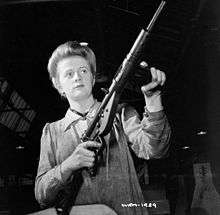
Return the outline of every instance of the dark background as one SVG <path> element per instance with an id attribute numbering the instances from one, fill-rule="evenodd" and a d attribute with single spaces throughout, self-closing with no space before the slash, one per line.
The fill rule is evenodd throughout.
<path id="1" fill-rule="evenodd" d="M 137 1 L 131 0 L 79 1 L 75 0 L 69 1 L 7 1 L 0 3 L 0 76 L 6 79 L 10 84 L 36 112 L 36 116 L 32 122 L 29 130 L 24 138 L 18 137 L 15 132 L 4 127 L 0 128 L 1 140 L 0 144 L 4 169 L 2 176 L 13 174 L 29 173 L 35 176 L 39 153 L 40 139 L 42 128 L 46 122 L 54 121 L 63 117 L 68 106 L 66 101 L 62 100 L 50 82 L 47 71 L 47 62 L 53 50 L 61 43 L 70 40 L 87 41 L 96 54 L 98 66 L 98 75 L 94 93 L 97 99 L 102 100 L 103 94 L 99 89 L 103 87 L 108 87 L 117 69 L 130 49 L 142 27 L 147 25 L 160 2 L 156 0 Z M 184 174 L 188 169 L 193 179 L 192 166 L 193 162 L 211 162 L 214 182 L 216 189 L 220 191 L 219 176 L 220 171 L 219 160 L 220 115 L 219 110 L 220 102 L 219 98 L 220 90 L 219 78 L 220 60 L 220 2 L 216 0 L 209 1 L 203 0 L 169 0 L 164 10 L 155 26 L 141 58 L 147 61 L 150 66 L 154 66 L 164 71 L 167 76 L 167 81 L 163 96 L 163 101 L 172 129 L 170 157 L 166 161 L 156 164 L 162 169 L 172 175 Z M 137 68 L 136 73 L 128 83 L 121 98 L 121 102 L 127 102 L 134 106 L 142 114 L 144 102 L 139 89 L 146 75 Z M 23 150 L 18 152 L 15 148 L 18 144 L 24 146 Z"/>

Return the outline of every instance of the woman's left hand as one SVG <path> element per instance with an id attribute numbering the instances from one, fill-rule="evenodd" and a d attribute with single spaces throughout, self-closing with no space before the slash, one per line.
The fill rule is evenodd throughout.
<path id="1" fill-rule="evenodd" d="M 166 76 L 164 72 L 153 67 L 151 67 L 150 70 L 152 78 L 152 81 L 146 85 L 142 86 L 141 88 L 142 92 L 146 95 L 150 95 L 153 93 L 149 92 L 155 88 L 160 85 L 161 86 L 163 86 L 164 85 L 166 80 Z"/>
<path id="2" fill-rule="evenodd" d="M 150 112 L 156 112 L 162 110 L 163 108 L 160 93 L 161 95 L 161 90 L 159 89 L 155 89 L 156 87 L 165 85 L 166 77 L 165 73 L 153 67 L 149 70 L 151 71 L 152 81 L 146 85 L 142 86 L 141 89 L 145 99 L 145 108 Z"/>

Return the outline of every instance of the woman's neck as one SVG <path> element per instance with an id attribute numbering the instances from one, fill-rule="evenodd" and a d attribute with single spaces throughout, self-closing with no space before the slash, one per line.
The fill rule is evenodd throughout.
<path id="1" fill-rule="evenodd" d="M 92 95 L 90 97 L 84 100 L 70 101 L 69 100 L 70 108 L 75 110 L 81 113 L 85 113 L 85 112 L 89 111 L 90 108 L 94 105 L 95 101 Z"/>

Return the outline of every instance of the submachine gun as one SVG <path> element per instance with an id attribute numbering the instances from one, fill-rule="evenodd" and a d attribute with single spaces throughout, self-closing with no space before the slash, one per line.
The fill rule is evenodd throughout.
<path id="1" fill-rule="evenodd" d="M 120 96 L 127 81 L 129 77 L 136 67 L 138 63 L 139 58 L 148 39 L 151 31 L 163 8 L 166 3 L 165 1 L 161 1 L 161 2 L 150 22 L 146 28 L 141 30 L 133 45 L 131 49 L 127 55 L 118 69 L 115 76 L 112 81 L 112 83 L 106 93 L 104 99 L 103 99 L 99 108 L 90 124 L 88 128 L 80 140 L 83 142 L 90 140 L 97 140 L 97 138 L 103 137 L 109 133 L 112 128 L 114 117 L 116 113 L 119 100 Z M 58 214 L 69 215 L 73 204 L 74 203 L 83 179 L 81 175 L 89 175 L 90 177 L 94 177 L 97 171 L 98 165 L 96 161 L 98 157 L 102 151 L 104 146 L 99 149 L 89 148 L 91 150 L 95 152 L 96 157 L 94 165 L 92 168 L 84 168 L 74 173 L 74 179 L 79 179 L 78 181 L 73 183 L 69 193 L 71 193 L 65 199 L 61 207 L 57 208 Z M 146 63 L 146 70 L 150 70 L 149 69 Z"/>

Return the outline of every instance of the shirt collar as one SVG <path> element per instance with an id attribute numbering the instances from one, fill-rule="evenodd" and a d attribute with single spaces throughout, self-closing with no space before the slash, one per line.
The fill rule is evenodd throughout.
<path id="1" fill-rule="evenodd" d="M 66 131 L 69 126 L 73 123 L 83 117 L 81 117 L 81 116 L 73 112 L 69 109 L 68 109 L 64 118 L 64 130 Z M 92 119 L 95 115 L 96 111 L 98 108 L 100 104 L 101 103 L 96 100 L 95 101 L 95 102 L 92 108 L 91 108 L 86 116 L 87 119 Z"/>

